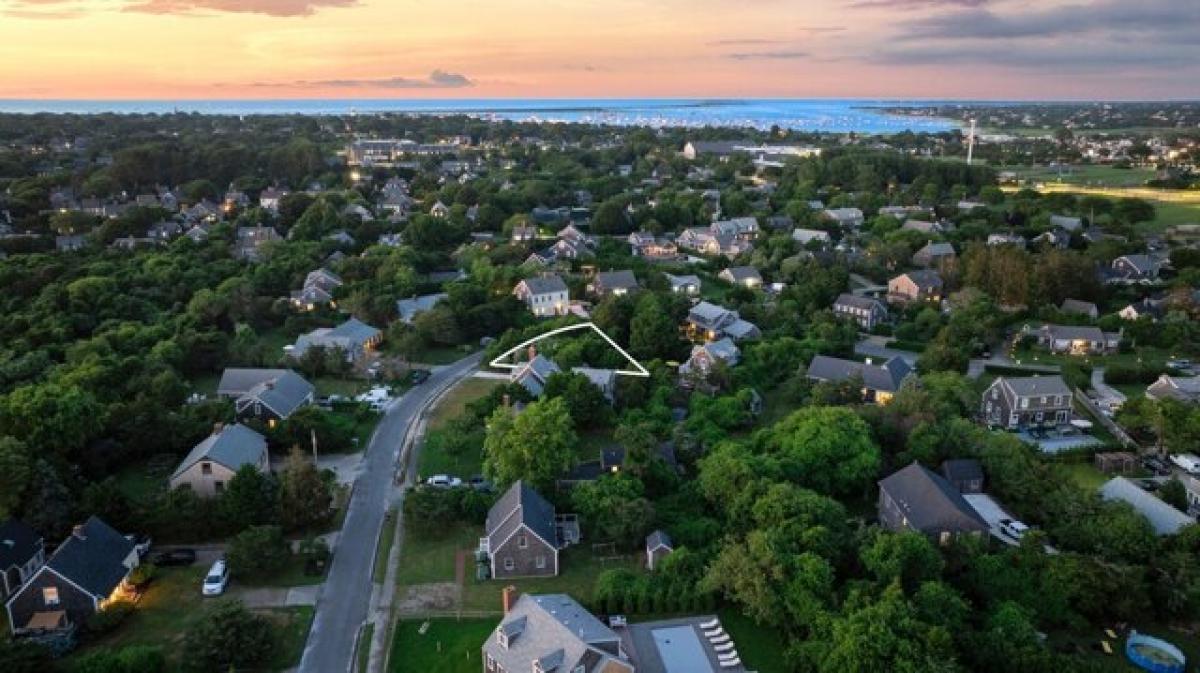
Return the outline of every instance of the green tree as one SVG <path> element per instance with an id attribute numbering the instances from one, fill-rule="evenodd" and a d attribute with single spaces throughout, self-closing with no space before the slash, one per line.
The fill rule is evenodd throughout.
<path id="1" fill-rule="evenodd" d="M 32 463 L 26 446 L 17 439 L 7 436 L 0 436 L 0 521 L 10 517 L 21 503 L 32 473 Z"/>
<path id="2" fill-rule="evenodd" d="M 282 523 L 289 530 L 297 530 L 311 528 L 328 522 L 332 516 L 333 493 L 330 483 L 320 472 L 309 456 L 297 447 L 292 448 L 281 475 L 279 490 L 279 504 Z"/>
<path id="3" fill-rule="evenodd" d="M 279 501 L 276 482 L 270 475 L 264 474 L 255 466 L 247 464 L 242 466 L 228 483 L 219 500 L 220 510 L 224 518 L 234 530 L 242 530 L 254 526 L 277 523 L 279 519 Z"/>
<path id="4" fill-rule="evenodd" d="M 518 480 L 525 480 L 535 487 L 547 490 L 553 486 L 555 480 L 573 466 L 575 461 L 573 453 L 577 440 L 572 419 L 565 403 L 560 397 L 531 403 L 514 418 L 512 409 L 503 407 L 497 409 L 489 419 L 484 446 L 484 472 L 491 480 L 502 488 Z"/>
<path id="5" fill-rule="evenodd" d="M 655 294 L 647 292 L 639 299 L 630 324 L 630 351 L 635 357 L 647 360 L 658 358 L 669 358 L 677 349 L 679 342 L 678 328 L 664 308 Z"/>
<path id="6" fill-rule="evenodd" d="M 622 547 L 635 548 L 640 545 L 650 531 L 654 518 L 654 508 L 648 499 L 644 497 L 644 488 L 642 483 L 634 477 L 619 474 L 603 476 L 597 480 L 579 485 L 571 491 L 572 501 L 584 520 L 598 532 L 601 539 L 615 542 Z"/>
<path id="7" fill-rule="evenodd" d="M 183 661 L 190 670 L 208 672 L 256 668 L 270 659 L 276 646 L 270 623 L 267 619 L 251 613 L 240 601 L 221 599 L 205 609 L 185 632 Z"/>
<path id="8" fill-rule="evenodd" d="M 861 556 L 863 563 L 882 585 L 898 581 L 908 592 L 914 590 L 919 584 L 939 578 L 944 564 L 942 556 L 925 535 L 913 532 L 892 533 L 877 531 L 871 544 L 862 551 Z"/>
<path id="9" fill-rule="evenodd" d="M 572 419 L 580 429 L 596 427 L 605 424 L 612 416 L 610 404 L 600 389 L 581 373 L 560 372 L 551 375 L 546 382 L 544 393 L 545 398 L 559 398 L 563 400 Z"/>
<path id="10" fill-rule="evenodd" d="M 823 493 L 841 495 L 861 493 L 873 482 L 880 468 L 881 454 L 871 437 L 870 427 L 850 409 L 839 407 L 809 407 L 795 412 L 773 427 L 766 437 L 768 447 L 778 454 L 785 473 L 796 482 Z"/>
<path id="11" fill-rule="evenodd" d="M 613 199 L 604 202 L 597 208 L 591 222 L 591 231 L 598 235 L 615 235 L 628 234 L 632 229 L 632 222 L 625 209 L 625 203 L 621 200 Z"/>
<path id="12" fill-rule="evenodd" d="M 251 526 L 235 536 L 230 542 L 226 554 L 231 575 L 253 578 L 264 578 L 282 569 L 287 563 L 290 557 L 290 547 L 279 526 L 271 525 Z"/>

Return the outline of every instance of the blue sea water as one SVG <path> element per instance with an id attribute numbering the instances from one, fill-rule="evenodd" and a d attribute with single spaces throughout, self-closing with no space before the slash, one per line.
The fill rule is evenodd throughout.
<path id="1" fill-rule="evenodd" d="M 488 119 L 574 123 L 600 123 L 624 126 L 711 126 L 768 128 L 776 126 L 802 131 L 876 133 L 894 133 L 902 131 L 936 132 L 960 127 L 954 120 L 886 114 L 883 106 L 928 105 L 933 101 L 868 100 L 864 99 L 495 99 L 414 100 L 393 99 L 164 100 L 56 100 L 0 99 L 0 113 L 161 113 L 184 112 L 243 115 L 274 114 L 365 114 L 388 112 L 419 114 L 466 114 Z"/>

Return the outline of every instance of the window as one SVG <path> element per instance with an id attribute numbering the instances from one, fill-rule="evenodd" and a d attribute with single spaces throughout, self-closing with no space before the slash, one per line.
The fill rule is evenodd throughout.
<path id="1" fill-rule="evenodd" d="M 515 568 L 515 564 L 514 560 L 510 557 L 506 557 L 504 560 L 504 569 L 508 571 L 513 571 Z"/>
<path id="2" fill-rule="evenodd" d="M 528 537 L 524 534 L 522 534 L 517 537 L 517 544 L 518 548 L 523 549 L 528 548 Z"/>
<path id="3" fill-rule="evenodd" d="M 201 471 L 202 475 L 212 475 L 212 467 L 211 463 L 207 462 L 203 462 L 201 465 Z"/>
<path id="4" fill-rule="evenodd" d="M 60 599 L 58 589 L 57 587 L 45 587 L 42 589 L 43 599 L 46 606 L 56 606 L 60 604 Z"/>
<path id="5" fill-rule="evenodd" d="M 1027 409 L 1029 406 L 1029 398 L 1021 398 L 1020 403 L 1020 408 L 1023 409 Z"/>
<path id="6" fill-rule="evenodd" d="M 495 671 L 495 661 L 490 653 L 486 655 L 486 670 L 490 672 Z"/>
<path id="7" fill-rule="evenodd" d="M 224 481 L 214 481 L 214 489 L 216 493 L 222 493 L 224 489 Z"/>
<path id="8" fill-rule="evenodd" d="M 535 562 L 537 569 L 544 569 L 546 566 L 546 557 L 543 555 L 538 555 Z"/>

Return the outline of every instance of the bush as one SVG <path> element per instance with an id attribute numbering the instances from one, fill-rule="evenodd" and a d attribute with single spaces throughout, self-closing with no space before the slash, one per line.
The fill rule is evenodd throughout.
<path id="1" fill-rule="evenodd" d="M 184 644 L 184 660 L 192 671 L 223 671 L 258 667 L 272 656 L 275 645 L 270 623 L 264 618 L 251 613 L 239 601 L 224 599 L 209 606 L 187 631 Z"/>
<path id="2" fill-rule="evenodd" d="M 88 634 L 94 636 L 100 636 L 111 632 L 118 628 L 128 616 L 132 613 L 135 608 L 132 602 L 126 601 L 117 601 L 110 604 L 87 619 L 86 628 Z"/>
<path id="3" fill-rule="evenodd" d="M 166 670 L 166 661 L 161 648 L 152 646 L 135 646 L 118 649 L 101 649 L 82 655 L 73 662 L 69 669 L 70 673 L 161 673 Z"/>
<path id="4" fill-rule="evenodd" d="M 237 574 L 252 577 L 262 577 L 282 569 L 286 564 L 290 556 L 290 549 L 279 526 L 256 526 L 248 529 L 237 535 L 230 543 L 227 554 L 227 558 L 231 574 Z"/>
<path id="5" fill-rule="evenodd" d="M 42 673 L 52 669 L 52 656 L 50 650 L 41 645 L 26 641 L 14 641 L 0 638 L 0 669 L 7 673 Z"/>
<path id="6" fill-rule="evenodd" d="M 1160 367 L 1140 363 L 1126 365 L 1116 364 L 1107 368 L 1104 375 L 1104 381 L 1110 385 L 1133 384 L 1151 384 L 1166 370 Z"/>
<path id="7" fill-rule="evenodd" d="M 139 565 L 131 571 L 127 579 L 128 583 L 133 586 L 140 589 L 148 585 L 153 580 L 157 573 L 157 566 L 148 563 Z"/>

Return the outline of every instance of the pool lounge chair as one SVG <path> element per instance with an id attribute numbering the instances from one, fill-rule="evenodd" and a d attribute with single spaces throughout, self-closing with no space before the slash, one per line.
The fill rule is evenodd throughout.
<path id="1" fill-rule="evenodd" d="M 713 637 L 709 638 L 710 643 L 714 646 L 730 642 L 731 638 L 728 634 L 724 634 L 717 637 Z"/>
<path id="2" fill-rule="evenodd" d="M 718 660 L 723 662 L 726 661 L 737 659 L 739 658 L 737 651 L 735 650 L 728 653 L 718 655 Z"/>
<path id="3" fill-rule="evenodd" d="M 726 653 L 733 649 L 735 645 L 732 641 L 716 646 L 715 645 L 714 650 L 719 654 Z"/>
<path id="4" fill-rule="evenodd" d="M 735 658 L 728 660 L 721 660 L 719 665 L 723 668 L 733 668 L 741 666 L 740 658 Z"/>
<path id="5" fill-rule="evenodd" d="M 720 626 L 719 618 L 714 617 L 711 621 L 707 622 L 700 623 L 698 626 L 703 630 L 709 630 L 714 629 Z"/>
<path id="6" fill-rule="evenodd" d="M 719 626 L 714 629 L 710 629 L 703 632 L 705 636 L 710 638 L 722 635 L 725 633 L 722 627 Z"/>

